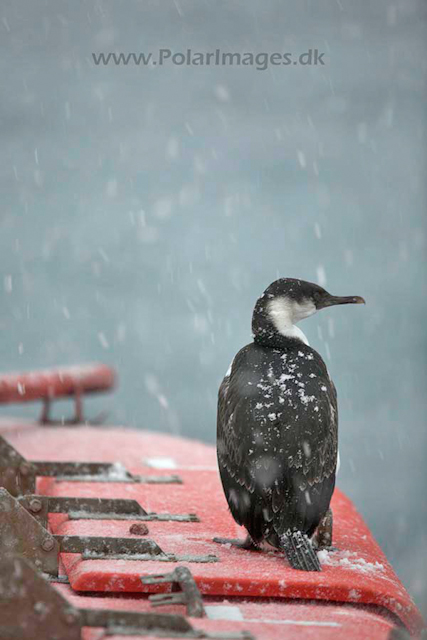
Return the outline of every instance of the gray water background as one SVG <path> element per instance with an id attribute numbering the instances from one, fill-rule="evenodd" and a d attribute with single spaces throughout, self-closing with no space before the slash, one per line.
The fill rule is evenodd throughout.
<path id="1" fill-rule="evenodd" d="M 324 282 L 333 294 L 365 296 L 368 305 L 325 310 L 301 326 L 328 364 L 339 393 L 341 469 L 338 483 L 353 499 L 413 596 L 422 607 L 427 602 L 426 467 L 426 135 L 426 4 L 417 0 L 358 2 L 347 0 L 209 2 L 201 0 L 123 1 L 3 0 L 0 9 L 1 131 L 0 290 L 1 370 L 8 371 L 99 360 L 117 367 L 120 383 L 118 390 L 89 404 L 89 414 L 107 407 L 112 422 L 177 433 L 214 443 L 217 387 L 235 352 L 250 340 L 250 317 L 256 297 L 279 275 Z M 304 52 L 313 47 L 325 52 L 325 66 L 282 66 L 261 70 L 239 67 L 104 67 L 94 65 L 91 53 L 155 51 L 163 47 L 177 51 Z M 40 407 L 2 407 L 1 415 L 36 415 Z"/>

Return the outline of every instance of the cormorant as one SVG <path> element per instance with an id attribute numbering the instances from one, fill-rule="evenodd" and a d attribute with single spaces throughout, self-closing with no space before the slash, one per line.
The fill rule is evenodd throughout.
<path id="1" fill-rule="evenodd" d="M 320 286 L 299 279 L 283 278 L 272 283 L 258 300 L 254 309 L 252 322 L 253 342 L 239 350 L 219 388 L 217 424 L 217 452 L 220 474 L 227 502 L 235 521 L 247 529 L 248 535 L 245 541 L 227 540 L 216 537 L 216 542 L 228 542 L 247 549 L 257 549 L 264 542 L 284 551 L 292 568 L 308 571 L 321 571 L 315 547 L 331 545 L 332 539 L 332 516 L 329 506 L 335 484 L 338 448 L 338 420 L 336 391 L 323 359 L 309 344 L 302 331 L 295 324 L 319 310 L 334 305 L 365 302 L 363 298 L 333 296 Z"/>

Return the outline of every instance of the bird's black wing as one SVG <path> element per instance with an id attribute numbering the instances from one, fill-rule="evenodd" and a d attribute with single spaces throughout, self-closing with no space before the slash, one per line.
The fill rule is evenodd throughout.
<path id="1" fill-rule="evenodd" d="M 258 393 L 257 384 L 257 377 L 254 373 L 254 368 L 248 365 L 247 359 L 253 345 L 248 345 L 237 354 L 230 368 L 220 386 L 218 397 L 217 428 L 217 452 L 220 474 L 226 498 L 233 516 L 237 523 L 245 526 L 255 541 L 262 538 L 262 528 L 258 530 L 257 513 L 257 504 L 262 507 L 262 503 L 257 498 L 254 476 L 251 472 L 250 456 L 256 447 L 251 443 L 256 437 L 251 420 Z"/>
<path id="2" fill-rule="evenodd" d="M 336 390 L 322 359 L 316 354 L 313 360 L 311 374 L 317 377 L 305 379 L 305 386 L 297 389 L 298 404 L 293 393 L 294 404 L 287 407 L 279 419 L 280 431 L 279 439 L 286 454 L 281 475 L 274 483 L 271 501 L 269 505 L 275 532 L 280 537 L 287 530 L 299 530 L 311 536 L 328 509 L 334 488 L 338 448 L 338 414 Z M 298 429 L 299 437 L 294 439 L 291 432 L 294 425 Z M 310 353 L 303 349 L 304 354 Z"/>

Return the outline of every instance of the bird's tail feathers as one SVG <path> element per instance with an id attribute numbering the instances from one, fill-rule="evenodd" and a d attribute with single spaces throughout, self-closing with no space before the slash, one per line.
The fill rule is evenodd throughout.
<path id="1" fill-rule="evenodd" d="M 313 548 L 311 541 L 308 536 L 300 531 L 289 531 L 281 536 L 281 545 L 292 568 L 303 571 L 321 571 L 320 563 L 317 555 Z"/>

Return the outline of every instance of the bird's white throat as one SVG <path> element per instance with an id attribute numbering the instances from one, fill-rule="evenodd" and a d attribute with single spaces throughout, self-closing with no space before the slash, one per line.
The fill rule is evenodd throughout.
<path id="1" fill-rule="evenodd" d="M 308 341 L 304 333 L 295 324 L 303 319 L 312 315 L 316 312 L 316 307 L 312 301 L 307 299 L 300 303 L 286 296 L 280 296 L 269 301 L 267 307 L 267 312 L 278 332 L 285 337 L 296 338 L 308 345 Z"/>

